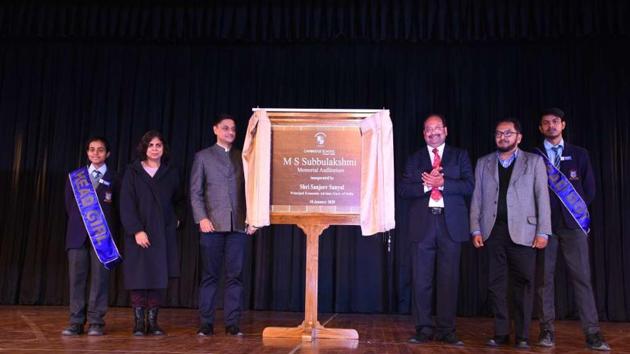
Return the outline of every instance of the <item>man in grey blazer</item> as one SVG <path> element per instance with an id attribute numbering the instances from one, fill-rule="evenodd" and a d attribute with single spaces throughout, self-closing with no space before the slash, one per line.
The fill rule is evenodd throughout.
<path id="1" fill-rule="evenodd" d="M 538 155 L 521 151 L 518 146 L 522 138 L 520 124 L 516 119 L 508 118 L 498 122 L 495 132 L 497 151 L 481 157 L 477 162 L 475 173 L 476 183 L 471 201 L 470 214 L 470 225 L 474 246 L 478 248 L 487 246 L 489 259 L 489 277 L 488 290 L 495 318 L 495 335 L 486 344 L 494 347 L 507 344 L 509 340 L 510 327 L 509 310 L 507 302 L 508 273 L 513 287 L 515 334 L 515 343 L 518 348 L 528 348 L 528 331 L 532 315 L 536 250 L 546 247 L 548 236 L 551 232 L 551 221 L 546 169 L 542 158 Z"/>
<path id="2" fill-rule="evenodd" d="M 190 178 L 190 195 L 194 221 L 199 224 L 200 234 L 200 257 L 202 261 L 202 270 L 199 295 L 200 327 L 197 335 L 205 336 L 214 334 L 215 299 L 222 268 L 225 258 L 224 301 L 224 319 L 226 333 L 230 335 L 242 335 L 239 328 L 243 292 L 242 273 L 247 235 L 255 233 L 255 228 L 245 224 L 245 214 L 244 179 L 241 155 L 241 151 L 232 147 L 236 134 L 235 118 L 226 114 L 220 114 L 213 124 L 213 131 L 217 138 L 216 144 L 200 151 L 195 155 Z"/>

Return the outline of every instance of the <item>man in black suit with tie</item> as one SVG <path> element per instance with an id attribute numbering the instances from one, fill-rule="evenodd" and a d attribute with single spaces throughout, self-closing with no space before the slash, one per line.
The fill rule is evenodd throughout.
<path id="1" fill-rule="evenodd" d="M 555 317 L 554 294 L 554 279 L 556 261 L 559 249 L 564 258 L 575 293 L 575 298 L 587 345 L 590 349 L 606 351 L 611 349 L 604 340 L 600 330 L 597 311 L 592 288 L 587 234 L 576 221 L 567 208 L 555 193 L 550 192 L 551 217 L 552 221 L 552 234 L 549 238 L 547 248 L 538 251 L 538 276 L 537 301 L 541 304 L 539 346 L 552 347 L 556 344 L 553 321 Z M 539 130 L 545 138 L 538 152 L 545 155 L 568 180 L 587 206 L 594 199 L 596 191 L 595 179 L 587 149 L 564 142 L 562 133 L 566 126 L 565 113 L 558 108 L 550 108 L 542 111 Z"/>
<path id="2" fill-rule="evenodd" d="M 68 217 L 66 237 L 66 249 L 68 254 L 70 291 L 69 292 L 70 326 L 63 331 L 62 335 L 71 336 L 83 334 L 85 321 L 89 322 L 88 335 L 97 336 L 102 335 L 105 323 L 104 319 L 108 306 L 108 294 L 109 272 L 99 260 L 90 241 L 68 178 L 65 187 L 65 206 Z M 113 221 L 116 181 L 116 173 L 105 164 L 106 160 L 110 154 L 109 145 L 104 137 L 94 137 L 88 140 L 86 147 L 87 156 L 90 163 L 88 170 L 92 184 L 97 194 L 100 205 L 109 226 L 110 230 L 114 230 Z M 91 274 L 89 296 L 86 315 L 86 287 L 89 271 Z"/>
<path id="3" fill-rule="evenodd" d="M 402 197 L 410 200 L 409 209 L 409 231 L 412 244 L 412 260 L 413 302 L 416 327 L 416 334 L 410 339 L 410 343 L 422 343 L 435 339 L 453 345 L 464 345 L 455 332 L 455 322 L 457 303 L 461 243 L 469 240 L 468 213 L 466 198 L 472 195 L 474 184 L 473 171 L 467 151 L 444 144 L 448 133 L 444 117 L 433 113 L 424 122 L 423 134 L 426 146 L 409 157 L 398 191 Z M 436 319 L 435 332 L 431 314 L 434 278 L 436 286 Z"/>

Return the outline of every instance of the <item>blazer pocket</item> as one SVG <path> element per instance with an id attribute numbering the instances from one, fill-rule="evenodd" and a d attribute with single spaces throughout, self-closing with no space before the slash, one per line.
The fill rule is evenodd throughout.
<path id="1" fill-rule="evenodd" d="M 537 225 L 537 217 L 533 216 L 528 216 L 527 219 L 528 223 L 533 225 Z"/>

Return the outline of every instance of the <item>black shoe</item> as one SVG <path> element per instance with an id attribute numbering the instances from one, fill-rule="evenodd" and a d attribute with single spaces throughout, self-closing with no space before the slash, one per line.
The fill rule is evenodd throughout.
<path id="1" fill-rule="evenodd" d="M 429 341 L 433 340 L 433 336 L 434 335 L 425 333 L 418 331 L 416 331 L 416 335 L 415 335 L 408 340 L 409 343 L 417 344 L 429 342 Z"/>
<path id="2" fill-rule="evenodd" d="M 555 336 L 553 332 L 553 331 L 545 329 L 546 330 L 542 330 L 539 336 L 538 346 L 550 348 L 555 346 Z"/>
<path id="3" fill-rule="evenodd" d="M 99 324 L 91 324 L 88 328 L 87 334 L 89 335 L 87 336 L 102 336 L 104 333 L 104 326 Z"/>
<path id="4" fill-rule="evenodd" d="M 158 336 L 166 335 L 165 334 L 165 332 L 159 327 L 158 322 L 158 315 L 159 309 L 156 307 L 152 308 L 150 308 L 147 313 L 147 320 L 148 324 L 147 333 L 151 335 Z"/>
<path id="5" fill-rule="evenodd" d="M 509 343 L 509 335 L 502 335 L 500 336 L 495 336 L 487 341 L 485 345 L 492 347 L 496 347 L 505 345 Z"/>
<path id="6" fill-rule="evenodd" d="M 197 333 L 198 336 L 209 336 L 214 335 L 213 325 L 211 324 L 203 323 L 198 330 Z"/>
<path id="7" fill-rule="evenodd" d="M 528 339 L 524 338 L 516 338 L 515 341 L 515 348 L 520 349 L 530 349 L 529 342 L 528 344 Z"/>
<path id="8" fill-rule="evenodd" d="M 454 332 L 445 335 L 437 336 L 436 335 L 436 340 L 450 345 L 459 346 L 463 346 L 464 342 L 460 340 Z"/>
<path id="9" fill-rule="evenodd" d="M 230 325 L 225 328 L 225 333 L 232 336 L 243 336 L 243 335 L 242 331 L 241 333 L 239 327 L 235 325 Z"/>
<path id="10" fill-rule="evenodd" d="M 69 324 L 71 325 L 62 331 L 62 335 L 67 336 L 76 336 L 80 335 L 84 333 L 84 329 L 82 324 Z"/>
<path id="11" fill-rule="evenodd" d="M 609 345 L 605 341 L 603 337 L 600 332 L 596 332 L 598 333 L 588 334 L 586 338 L 586 343 L 589 349 L 601 351 L 610 351 L 611 349 Z"/>
<path id="12" fill-rule="evenodd" d="M 145 309 L 141 307 L 133 308 L 134 312 L 134 323 L 133 330 L 132 332 L 134 336 L 144 336 L 146 331 L 145 324 Z"/>

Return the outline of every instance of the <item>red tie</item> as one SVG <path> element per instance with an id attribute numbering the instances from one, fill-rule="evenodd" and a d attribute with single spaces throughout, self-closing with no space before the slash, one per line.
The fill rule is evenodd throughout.
<path id="1" fill-rule="evenodd" d="M 438 153 L 438 149 L 437 148 L 433 148 L 432 152 L 434 153 L 433 168 L 434 169 L 436 169 L 440 167 L 441 161 L 440 157 Z M 435 201 L 439 201 L 442 197 L 442 196 L 441 192 L 438 187 L 432 187 L 431 194 L 431 198 Z"/>

